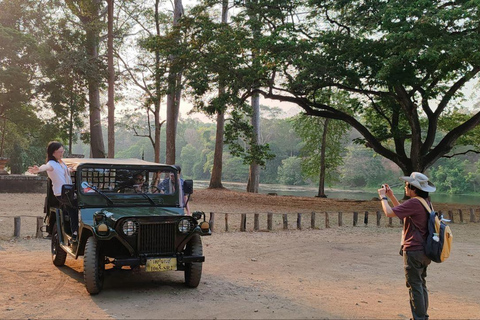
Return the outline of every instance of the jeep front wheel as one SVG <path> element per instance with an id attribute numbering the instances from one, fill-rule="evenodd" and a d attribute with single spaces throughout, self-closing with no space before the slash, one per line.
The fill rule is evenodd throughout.
<path id="1" fill-rule="evenodd" d="M 105 269 L 105 257 L 102 252 L 101 248 L 96 238 L 91 235 L 87 240 L 85 247 L 84 256 L 84 279 L 87 291 L 91 294 L 97 294 L 102 290 L 103 286 L 104 277 Z"/>
<path id="2" fill-rule="evenodd" d="M 57 223 L 55 221 L 52 232 L 51 245 L 51 251 L 53 264 L 56 266 L 62 266 L 65 264 L 67 253 L 61 248 L 60 244 L 60 240 L 57 227 Z"/>
<path id="3" fill-rule="evenodd" d="M 185 263 L 185 283 L 188 287 L 195 288 L 199 285 L 201 279 L 202 269 L 202 262 L 194 262 L 190 263 Z M 185 255 L 203 255 L 203 250 L 202 243 L 200 235 L 195 234 L 190 240 L 187 244 L 185 251 Z"/>

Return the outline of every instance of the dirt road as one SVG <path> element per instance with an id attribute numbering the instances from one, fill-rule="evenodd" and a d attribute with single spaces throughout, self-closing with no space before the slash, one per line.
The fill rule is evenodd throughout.
<path id="1" fill-rule="evenodd" d="M 410 315 L 401 257 L 397 254 L 401 228 L 334 226 L 330 229 L 263 232 L 216 232 L 212 237 L 203 237 L 206 260 L 201 283 L 197 289 L 190 289 L 184 286 L 182 272 L 148 273 L 135 273 L 129 270 L 108 270 L 104 289 L 99 295 L 91 296 L 85 290 L 83 279 L 83 259 L 75 260 L 68 256 L 65 267 L 57 268 L 51 262 L 49 240 L 37 239 L 0 240 L 0 319 L 36 318 L 75 319 L 81 318 L 98 319 L 112 318 L 129 319 L 147 318 L 180 319 L 316 319 L 320 318 L 343 319 L 409 319 Z M 463 319 L 480 317 L 480 251 L 479 223 L 457 224 L 452 225 L 454 236 L 454 247 L 451 258 L 443 264 L 432 263 L 428 270 L 428 283 L 430 291 L 430 318 L 435 319 Z M 3 209 L 15 200 L 18 208 L 18 196 L 0 195 Z M 33 209 L 31 203 L 16 213 Z M 230 205 L 228 210 L 243 210 Z"/>

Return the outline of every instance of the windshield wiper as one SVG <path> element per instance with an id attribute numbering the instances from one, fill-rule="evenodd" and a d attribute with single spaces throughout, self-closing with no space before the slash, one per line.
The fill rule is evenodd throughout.
<path id="1" fill-rule="evenodd" d="M 112 206 L 114 205 L 114 202 L 105 194 L 102 191 L 98 190 L 96 186 L 93 186 L 88 183 L 89 182 L 83 181 L 81 185 L 83 189 L 88 188 L 89 188 L 93 190 L 107 200 L 108 204 Z"/>
<path id="2" fill-rule="evenodd" d="M 144 192 L 142 192 L 141 194 L 145 199 L 149 199 L 148 200 L 152 205 L 156 205 L 156 203 L 152 200 L 153 199 Z"/>

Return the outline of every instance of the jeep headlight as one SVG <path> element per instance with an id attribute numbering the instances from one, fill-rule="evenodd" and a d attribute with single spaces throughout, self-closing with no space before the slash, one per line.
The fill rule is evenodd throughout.
<path id="1" fill-rule="evenodd" d="M 134 235 L 137 231 L 137 227 L 138 227 L 136 222 L 132 220 L 128 220 L 124 222 L 122 226 L 122 230 L 125 235 L 130 236 Z"/>
<path id="2" fill-rule="evenodd" d="M 179 232 L 184 233 L 188 233 L 190 231 L 191 227 L 191 222 L 187 219 L 183 219 L 179 221 L 178 228 Z"/>

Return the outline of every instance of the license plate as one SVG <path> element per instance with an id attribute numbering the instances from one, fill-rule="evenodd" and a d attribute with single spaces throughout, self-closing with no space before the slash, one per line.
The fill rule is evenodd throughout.
<path id="1" fill-rule="evenodd" d="M 167 271 L 176 270 L 177 266 L 177 259 L 175 258 L 158 258 L 156 259 L 147 259 L 146 266 L 146 271 L 149 272 L 154 272 Z"/>

